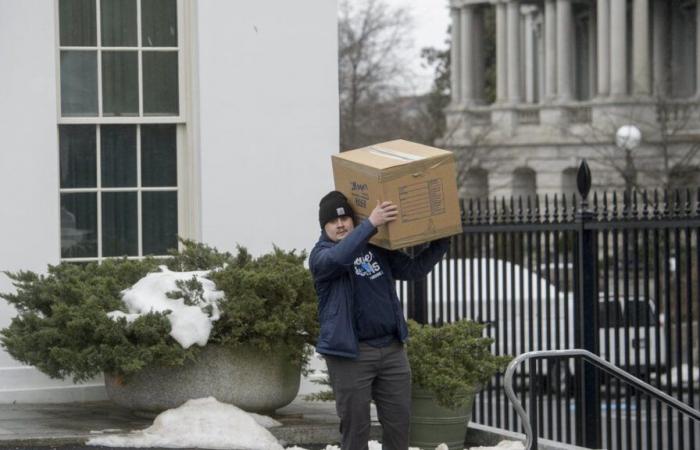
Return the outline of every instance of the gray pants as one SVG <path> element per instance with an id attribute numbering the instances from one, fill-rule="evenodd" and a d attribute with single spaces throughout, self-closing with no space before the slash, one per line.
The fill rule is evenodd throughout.
<path id="1" fill-rule="evenodd" d="M 325 355 L 331 385 L 335 396 L 337 413 L 341 420 L 342 450 L 367 450 L 370 430 L 370 400 L 374 400 L 377 410 L 378 417 L 383 429 L 382 444 L 383 450 L 406 450 L 408 446 L 411 394 L 411 373 L 403 343 L 395 342 L 386 347 L 377 348 L 361 343 L 358 358 L 354 359 Z"/>

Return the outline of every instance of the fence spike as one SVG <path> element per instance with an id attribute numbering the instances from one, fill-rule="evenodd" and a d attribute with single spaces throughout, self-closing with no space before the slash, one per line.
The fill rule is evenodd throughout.
<path id="1" fill-rule="evenodd" d="M 700 211 L 700 185 L 697 189 L 696 194 L 695 213 L 697 216 Z"/>
<path id="2" fill-rule="evenodd" d="M 637 190 L 632 191 L 632 198 L 631 217 L 633 218 L 637 218 L 638 216 L 638 199 Z"/>
<path id="3" fill-rule="evenodd" d="M 490 207 L 490 202 L 488 196 L 487 196 L 483 198 L 484 202 L 484 208 L 482 216 L 482 222 L 488 224 L 490 221 L 491 214 Z"/>
<path id="4" fill-rule="evenodd" d="M 654 188 L 653 193 L 654 198 L 653 201 L 653 214 L 654 218 L 658 218 L 659 216 L 659 193 L 657 188 Z"/>
<path id="5" fill-rule="evenodd" d="M 547 193 L 545 193 L 544 196 L 544 217 L 543 222 L 545 223 L 549 223 L 549 216 L 550 212 L 549 207 L 549 198 Z"/>
<path id="6" fill-rule="evenodd" d="M 649 202 L 648 193 L 646 189 L 645 188 L 642 192 L 642 199 L 643 203 L 642 212 L 642 217 L 646 219 L 648 219 L 649 215 Z"/>
<path id="7" fill-rule="evenodd" d="M 554 223 L 559 222 L 559 216 L 558 201 L 558 197 L 557 193 L 554 194 L 553 203 L 553 219 Z"/>
<path id="8" fill-rule="evenodd" d="M 608 220 L 609 218 L 608 197 L 608 193 L 607 191 L 603 191 L 602 208 L 603 208 L 602 215 L 602 219 L 604 220 Z"/>
<path id="9" fill-rule="evenodd" d="M 566 194 L 562 194 L 562 221 L 567 222 L 568 220 L 567 200 L 565 199 L 567 198 Z"/>
<path id="10" fill-rule="evenodd" d="M 498 203 L 497 198 L 495 195 L 493 198 L 493 215 L 492 213 L 493 219 L 493 223 L 497 223 L 499 220 L 498 207 Z"/>
<path id="11" fill-rule="evenodd" d="M 520 194 L 518 197 L 518 221 L 522 222 L 524 221 L 523 214 L 523 206 L 522 197 Z"/>
<path id="12" fill-rule="evenodd" d="M 598 217 L 598 194 L 596 190 L 593 194 L 592 209 L 593 213 L 595 217 Z"/>
<path id="13" fill-rule="evenodd" d="M 619 216 L 618 202 L 617 195 L 617 191 L 613 191 L 612 198 L 612 219 L 614 220 L 618 218 Z"/>
<path id="14" fill-rule="evenodd" d="M 578 191 L 581 195 L 582 201 L 585 201 L 590 191 L 592 182 L 591 172 L 589 166 L 584 158 L 581 163 L 577 172 L 577 185 Z"/>
<path id="15" fill-rule="evenodd" d="M 507 212 L 505 196 L 502 196 L 501 213 L 501 217 L 502 223 L 508 222 L 507 221 Z"/>
<path id="16" fill-rule="evenodd" d="M 691 202 L 692 202 L 691 195 L 691 191 L 689 187 L 686 188 L 685 197 L 685 216 L 690 216 L 691 214 L 691 207 L 692 209 Z"/>
<path id="17" fill-rule="evenodd" d="M 468 213 L 468 223 L 473 223 L 474 216 L 474 212 L 473 207 L 474 207 L 473 200 L 472 198 L 469 198 Z"/>
<path id="18" fill-rule="evenodd" d="M 513 223 L 516 221 L 515 203 L 515 199 L 513 195 L 510 198 L 510 212 L 509 216 L 510 218 L 510 222 Z"/>
<path id="19" fill-rule="evenodd" d="M 680 204 L 681 202 L 680 194 L 680 190 L 677 188 L 673 190 L 673 216 L 677 217 L 680 216 L 681 208 Z"/>

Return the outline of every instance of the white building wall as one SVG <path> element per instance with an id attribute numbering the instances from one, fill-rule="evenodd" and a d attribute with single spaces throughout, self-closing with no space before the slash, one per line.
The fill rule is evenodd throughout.
<path id="1" fill-rule="evenodd" d="M 56 32 L 54 3 L 50 1 L 30 2 L 19 0 L 0 0 L 0 125 L 0 135 L 4 139 L 0 153 L 0 270 L 18 271 L 22 269 L 43 271 L 49 263 L 57 263 L 60 255 L 58 153 L 57 126 Z M 0 349 L 0 402 L 23 401 L 48 401 L 85 400 L 104 397 L 100 389 L 88 387 L 74 389 L 69 381 L 52 380 L 30 367 L 21 365 Z M 0 299 L 0 329 L 8 326 L 16 311 Z M 0 292 L 10 292 L 12 287 L 7 277 L 0 275 Z"/>
<path id="2" fill-rule="evenodd" d="M 338 150 L 338 120 L 336 14 L 337 2 L 328 0 L 253 2 L 197 1 L 193 43 L 197 43 L 191 69 L 200 82 L 192 100 L 194 116 L 188 127 L 195 132 L 194 149 L 200 162 L 199 179 L 202 241 L 231 251 L 238 242 L 257 254 L 271 249 L 272 243 L 284 248 L 310 249 L 318 235 L 317 204 L 320 197 L 333 187 L 329 155 Z M 58 146 L 57 137 L 57 37 L 54 1 L 0 0 L 0 134 L 3 138 L 0 167 L 0 270 L 45 270 L 47 263 L 57 263 L 60 255 Z M 89 384 L 93 387 L 74 388 L 69 381 L 52 381 L 31 367 L 24 367 L 0 349 L 0 402 L 51 402 L 91 400 L 105 397 L 100 379 Z M 8 325 L 15 311 L 0 299 L 0 328 Z M 0 293 L 13 289 L 5 275 L 0 275 Z"/>
<path id="3" fill-rule="evenodd" d="M 273 243 L 282 248 L 310 249 L 319 233 L 318 216 L 318 201 L 324 193 L 333 188 L 330 154 L 338 151 L 338 125 L 336 1 L 308 0 L 301 2 L 199 2 L 198 16 L 201 159 L 202 223 L 202 240 L 219 248 L 234 249 L 237 242 L 256 254 L 271 250 Z"/>

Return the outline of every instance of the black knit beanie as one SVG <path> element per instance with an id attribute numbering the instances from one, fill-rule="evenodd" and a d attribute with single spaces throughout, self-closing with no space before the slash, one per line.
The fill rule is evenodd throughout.
<path id="1" fill-rule="evenodd" d="M 324 228 L 325 224 L 332 220 L 342 216 L 349 216 L 354 219 L 354 213 L 345 195 L 338 191 L 331 191 L 322 198 L 319 204 L 319 219 L 320 227 Z"/>

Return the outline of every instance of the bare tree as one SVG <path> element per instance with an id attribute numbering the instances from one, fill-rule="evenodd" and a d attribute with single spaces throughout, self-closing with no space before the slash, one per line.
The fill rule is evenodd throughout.
<path id="1" fill-rule="evenodd" d="M 359 147 L 376 142 L 377 130 L 381 130 L 387 117 L 386 105 L 399 96 L 400 88 L 406 81 L 405 77 L 410 77 L 403 59 L 404 51 L 410 44 L 411 17 L 405 8 L 391 8 L 382 0 L 340 0 L 338 26 L 339 54 L 340 126 L 340 140 L 341 150 Z M 389 117 L 393 117 L 393 111 L 389 108 Z"/>
<path id="2" fill-rule="evenodd" d="M 697 102 L 679 100 L 658 95 L 644 108 L 627 108 L 621 113 L 609 113 L 595 123 L 581 124 L 577 127 L 563 126 L 561 130 L 562 134 L 574 138 L 594 152 L 596 156 L 590 159 L 614 170 L 624 181 L 626 190 L 639 190 L 641 184 L 651 184 L 667 189 L 674 187 L 681 187 L 690 181 L 681 179 L 699 166 L 700 142 L 697 137 L 697 120 L 698 106 Z M 621 125 L 635 125 L 641 129 L 647 150 L 643 153 L 618 148 L 614 141 L 615 132 Z M 640 174 L 644 175 L 645 180 L 638 179 Z"/>

